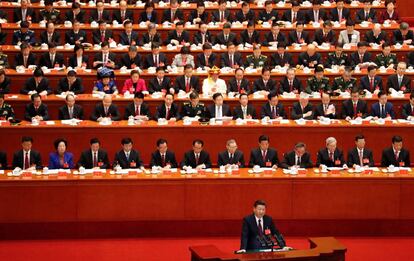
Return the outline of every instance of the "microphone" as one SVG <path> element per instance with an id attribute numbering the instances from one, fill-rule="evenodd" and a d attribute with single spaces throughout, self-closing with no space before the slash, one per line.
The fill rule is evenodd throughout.
<path id="1" fill-rule="evenodd" d="M 256 237 L 259 242 L 261 246 L 262 247 L 267 248 L 267 245 L 266 240 L 265 242 L 262 236 L 261 238 L 258 234 Z"/>
<path id="2" fill-rule="evenodd" d="M 276 240 L 276 241 L 280 248 L 284 248 L 286 245 L 286 243 L 282 234 L 278 233 L 276 233 L 275 232 L 274 237 Z"/>

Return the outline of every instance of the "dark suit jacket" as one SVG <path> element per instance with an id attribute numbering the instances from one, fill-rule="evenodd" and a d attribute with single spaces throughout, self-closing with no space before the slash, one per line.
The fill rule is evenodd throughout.
<path id="1" fill-rule="evenodd" d="M 148 54 L 145 59 L 145 65 L 146 69 L 150 67 L 156 67 L 154 63 L 154 61 L 153 54 Z M 164 63 L 165 67 L 167 64 L 167 58 L 165 54 L 161 53 L 159 53 L 159 63 Z"/>
<path id="2" fill-rule="evenodd" d="M 279 88 L 278 93 L 281 94 L 284 92 L 291 92 L 288 78 L 285 76 L 279 83 Z M 303 86 L 300 80 L 296 77 L 295 77 L 292 83 L 292 91 L 295 91 L 296 89 L 297 93 L 299 93 L 303 90 L 304 90 Z"/>
<path id="3" fill-rule="evenodd" d="M 126 66 L 128 69 L 132 69 L 132 67 L 130 66 L 134 65 L 138 67 L 141 67 L 142 62 L 142 58 L 140 54 L 137 54 L 132 60 L 130 57 L 128 53 L 126 53 L 122 55 L 120 63 L 120 67 Z"/>
<path id="4" fill-rule="evenodd" d="M 258 20 L 263 22 L 267 22 L 270 21 L 274 22 L 278 21 L 279 14 L 278 14 L 277 10 L 273 10 L 269 13 L 268 14 L 266 10 L 261 10 L 263 11 L 260 11 L 258 16 L 257 19 Z"/>
<path id="5" fill-rule="evenodd" d="M 359 113 L 363 118 L 368 116 L 368 109 L 366 101 L 360 100 L 358 100 L 357 105 L 357 111 L 356 109 L 357 115 L 355 115 L 353 104 L 352 100 L 350 99 L 346 100 L 342 103 L 342 108 L 341 112 L 342 114 L 342 118 L 344 119 L 347 117 L 356 118 Z"/>
<path id="6" fill-rule="evenodd" d="M 133 11 L 129 9 L 128 8 L 125 12 L 125 16 L 123 20 L 121 16 L 121 10 L 119 9 L 114 9 L 112 15 L 112 21 L 118 21 L 119 24 L 121 24 L 127 19 L 133 22 Z"/>
<path id="7" fill-rule="evenodd" d="M 315 21 L 314 12 L 314 10 L 310 9 L 306 11 L 306 22 L 309 23 L 313 21 Z M 318 15 L 317 21 L 322 20 L 324 21 L 330 19 L 328 18 L 328 14 L 324 9 L 320 9 Z"/>
<path id="8" fill-rule="evenodd" d="M 404 37 L 402 34 L 400 30 L 398 29 L 394 31 L 393 32 L 393 39 L 392 43 L 394 44 L 398 43 L 402 44 L 404 40 L 407 40 L 412 39 L 414 43 L 414 32 L 411 30 L 409 30 L 407 34 Z"/>
<path id="9" fill-rule="evenodd" d="M 132 168 L 130 169 L 136 168 L 140 168 L 143 164 L 139 154 L 137 150 L 131 150 L 129 156 L 128 160 L 124 151 L 125 150 L 120 150 L 115 154 L 113 166 L 119 165 L 122 169 L 127 169 Z"/>
<path id="10" fill-rule="evenodd" d="M 64 63 L 65 65 L 63 54 L 59 53 L 56 53 L 53 65 L 52 62 L 50 58 L 50 53 L 48 52 L 42 55 L 40 59 L 39 64 L 41 67 L 44 66 L 48 68 L 54 68 L 56 64 L 59 67 L 63 67 Z"/>
<path id="11" fill-rule="evenodd" d="M 186 86 L 185 79 L 186 79 L 185 75 L 182 75 L 177 77 L 175 82 L 175 86 L 174 88 L 177 93 L 181 90 L 186 91 Z M 201 89 L 199 83 L 199 78 L 200 77 L 192 75 L 194 76 L 191 76 L 189 84 L 190 88 L 190 92 L 192 88 L 194 90 L 198 93 L 200 93 Z"/>
<path id="12" fill-rule="evenodd" d="M 70 86 L 69 87 L 69 83 L 67 77 L 65 77 L 60 79 L 58 85 L 56 93 L 59 94 L 63 92 L 70 91 L 75 93 L 76 94 L 80 94 L 84 92 L 84 89 L 82 83 L 82 79 L 79 77 L 77 77 L 74 83 Z"/>
<path id="13" fill-rule="evenodd" d="M 303 113 L 304 114 L 310 111 L 313 113 L 309 116 L 303 119 L 310 120 L 314 118 L 313 106 L 309 103 L 307 105 L 302 111 L 302 109 L 299 102 L 295 102 L 293 105 L 291 114 L 291 118 L 294 119 L 299 119 L 303 117 Z"/>
<path id="14" fill-rule="evenodd" d="M 331 21 L 339 21 L 339 19 L 338 10 L 336 8 L 332 8 L 331 11 L 330 15 Z M 343 8 L 342 11 L 342 19 L 348 20 L 350 17 L 350 10 L 347 8 Z"/>
<path id="15" fill-rule="evenodd" d="M 78 33 L 76 33 L 72 30 L 69 31 L 66 31 L 65 36 L 65 42 L 70 44 L 73 45 L 74 45 L 76 41 L 78 41 L 82 43 L 86 43 L 87 41 L 87 36 L 85 31 L 80 29 Z"/>
<path id="16" fill-rule="evenodd" d="M 414 116 L 414 114 L 410 103 L 405 103 L 407 104 L 402 105 L 402 117 L 403 119 L 407 119 L 410 116 Z"/>
<path id="17" fill-rule="evenodd" d="M 263 42 L 263 45 L 268 46 L 270 45 L 270 42 L 275 42 L 277 41 L 279 43 L 287 43 L 287 40 L 285 34 L 281 32 L 279 32 L 276 38 L 276 40 L 272 32 L 269 32 L 265 34 L 265 38 Z"/>
<path id="18" fill-rule="evenodd" d="M 177 163 L 174 152 L 167 150 L 166 154 L 165 155 L 165 165 L 170 165 L 172 169 L 173 168 L 177 168 Z M 160 152 L 157 150 L 154 152 L 153 152 L 151 156 L 150 167 L 157 166 L 166 167 L 164 166 L 163 166 Z"/>
<path id="19" fill-rule="evenodd" d="M 212 13 L 212 22 L 220 22 L 220 14 L 219 10 L 214 10 Z M 229 10 L 226 9 L 224 12 L 224 19 L 228 21 L 226 22 L 232 22 L 231 14 Z"/>
<path id="20" fill-rule="evenodd" d="M 193 39 L 193 43 L 197 45 L 201 43 L 202 43 L 202 35 L 200 31 L 199 31 L 195 33 Z M 207 42 L 212 44 L 213 42 L 213 38 L 210 32 L 208 30 L 205 35 L 205 43 L 207 43 Z"/>
<path id="21" fill-rule="evenodd" d="M 232 116 L 231 111 L 229 105 L 225 104 L 223 104 L 222 107 L 222 116 Z M 215 108 L 216 108 L 215 104 L 210 104 L 207 108 L 207 112 L 210 118 L 214 118 L 215 116 Z"/>
<path id="22" fill-rule="evenodd" d="M 234 21 L 244 22 L 247 21 L 254 21 L 255 19 L 255 14 L 253 10 L 249 10 L 247 14 L 244 14 L 242 10 L 240 9 L 235 13 L 235 17 Z"/>
<path id="23" fill-rule="evenodd" d="M 73 118 L 83 120 L 84 116 L 83 108 L 80 105 L 76 104 L 75 103 L 73 110 Z M 70 119 L 69 115 L 69 111 L 67 106 L 65 105 L 59 108 L 59 120 L 65 120 Z"/>
<path id="24" fill-rule="evenodd" d="M 239 151 L 241 150 L 236 150 L 234 154 L 233 153 L 233 157 L 230 161 L 229 154 L 229 153 L 226 149 L 226 151 L 220 152 L 218 155 L 218 166 L 224 166 L 228 164 L 233 165 L 237 165 L 241 168 L 243 168 L 245 166 L 245 162 L 243 152 Z"/>
<path id="25" fill-rule="evenodd" d="M 388 101 L 385 105 L 385 115 L 382 116 L 387 117 L 385 116 L 390 115 L 392 119 L 395 119 L 395 113 L 393 108 L 393 104 L 389 102 Z M 372 103 L 371 110 L 371 116 L 375 117 L 382 118 L 380 112 L 380 106 L 378 102 L 377 102 L 373 104 Z"/>
<path id="26" fill-rule="evenodd" d="M 155 34 L 151 40 L 150 36 L 148 32 L 146 33 L 142 36 L 142 40 L 140 44 L 142 45 L 145 44 L 150 43 L 150 42 L 155 44 L 155 43 L 159 45 L 163 44 L 162 43 L 161 35 L 158 33 Z"/>
<path id="27" fill-rule="evenodd" d="M 381 164 L 382 167 L 389 167 L 390 165 L 394 165 L 394 166 L 399 168 L 400 164 L 404 166 L 405 167 L 410 167 L 410 154 L 408 150 L 404 148 L 402 148 L 399 154 L 398 161 L 395 157 L 394 152 L 392 147 L 391 147 L 384 149 L 382 153 Z"/>
<path id="28" fill-rule="evenodd" d="M 162 21 L 175 22 L 171 20 L 171 9 L 167 9 L 163 11 L 163 17 Z M 180 9 L 176 9 L 175 14 L 175 19 L 184 20 L 183 17 L 184 19 L 183 11 Z"/>
<path id="29" fill-rule="evenodd" d="M 90 117 L 90 120 L 95 121 L 97 121 L 98 118 L 103 117 L 110 117 L 112 121 L 117 121 L 121 120 L 121 116 L 117 106 L 115 104 L 111 104 L 109 108 L 108 107 L 108 112 L 106 115 L 105 112 L 104 107 L 102 103 L 103 102 L 98 102 L 95 108 Z"/>
<path id="30" fill-rule="evenodd" d="M 325 165 L 328 167 L 342 167 L 345 162 L 343 154 L 343 152 L 337 148 L 335 149 L 334 156 L 334 161 L 333 161 L 329 158 L 329 154 L 327 148 L 323 148 L 319 150 L 317 154 L 317 161 L 316 166 L 318 167 L 321 165 Z"/>
<path id="31" fill-rule="evenodd" d="M 23 94 L 27 94 L 31 91 L 35 90 L 39 93 L 46 90 L 49 95 L 52 92 L 49 86 L 49 80 L 46 78 L 44 76 L 36 88 L 36 82 L 34 78 L 35 77 L 30 77 L 25 83 L 25 85 L 23 89 L 21 89 L 20 93 Z"/>
<path id="32" fill-rule="evenodd" d="M 21 21 L 22 19 L 22 13 L 21 8 L 15 8 L 13 14 L 13 21 L 16 22 Z M 34 9 L 32 8 L 27 8 L 26 15 L 26 17 L 30 16 L 32 20 L 30 21 L 35 22 L 37 21 L 36 17 L 37 17 Z"/>
<path id="33" fill-rule="evenodd" d="M 393 88 L 397 91 L 400 91 L 401 89 L 401 88 L 406 87 L 402 91 L 405 93 L 410 93 L 411 91 L 411 79 L 406 75 L 403 76 L 401 84 L 401 87 L 400 86 L 398 83 L 398 78 L 397 74 L 392 74 L 394 75 L 390 75 L 387 80 L 387 90 L 391 89 L 389 88 Z"/>
<path id="34" fill-rule="evenodd" d="M 241 106 L 242 105 L 237 105 L 239 106 L 234 107 L 233 112 L 233 119 L 235 119 L 239 118 L 243 119 L 243 112 Z M 250 104 L 248 104 L 247 107 L 247 115 L 249 115 L 254 119 L 256 119 L 257 118 L 256 111 L 254 106 Z"/>
<path id="35" fill-rule="evenodd" d="M 227 52 L 221 55 L 220 60 L 221 67 L 231 67 L 229 55 Z M 236 51 L 233 55 L 233 65 L 238 65 L 239 67 L 243 66 L 243 59 L 241 53 L 237 52 Z"/>
<path id="36" fill-rule="evenodd" d="M 90 15 L 89 22 L 95 21 L 98 22 L 99 20 L 98 13 L 97 9 L 94 9 L 90 11 Z M 108 10 L 104 10 L 102 14 L 102 20 L 107 22 L 110 23 L 110 12 Z"/>
<path id="37" fill-rule="evenodd" d="M 51 42 L 56 43 L 54 44 L 60 45 L 61 40 L 61 36 L 59 32 L 55 31 L 54 32 L 52 35 L 52 37 Z M 42 31 L 40 35 L 40 42 L 48 44 L 48 36 L 47 31 Z"/>
<path id="38" fill-rule="evenodd" d="M 271 54 L 271 66 L 275 66 L 279 65 L 279 66 L 283 67 L 287 64 L 289 64 L 291 66 L 295 65 L 294 64 L 292 56 L 292 54 L 286 52 L 283 54 L 283 58 L 282 59 L 278 53 Z"/>
<path id="39" fill-rule="evenodd" d="M 288 168 L 293 166 L 296 165 L 296 152 L 294 151 L 290 151 L 285 154 L 281 163 L 281 167 L 285 169 L 289 169 Z M 305 152 L 300 159 L 300 168 L 312 168 L 313 166 L 310 155 L 308 152 Z"/>
<path id="40" fill-rule="evenodd" d="M 284 21 L 292 22 L 292 10 L 291 9 L 284 11 L 281 20 Z M 296 21 L 299 21 L 306 22 L 306 13 L 303 11 L 301 10 L 297 12 Z"/>
<path id="41" fill-rule="evenodd" d="M 98 29 L 94 30 L 93 30 L 92 34 L 93 44 L 100 44 L 102 42 L 101 39 L 101 31 Z M 106 29 L 104 32 L 104 41 L 108 41 L 110 39 L 108 38 L 113 38 L 113 34 L 112 30 Z"/>
<path id="42" fill-rule="evenodd" d="M 243 92 L 249 94 L 250 92 L 250 82 L 245 78 L 242 79 L 238 88 L 237 83 L 237 82 L 236 78 L 232 77 L 228 83 L 228 92 L 235 92 L 239 93 Z"/>
<path id="43" fill-rule="evenodd" d="M 93 167 L 93 161 L 91 148 L 82 152 L 80 158 L 78 162 L 78 166 L 81 167 L 81 166 L 85 168 L 86 169 L 92 169 Z M 110 164 L 106 150 L 100 149 L 99 148 L 97 158 L 98 162 L 97 163 L 99 168 L 102 169 L 106 169 L 110 168 Z"/>
<path id="44" fill-rule="evenodd" d="M 162 104 L 157 107 L 156 112 L 154 116 L 154 119 L 157 120 L 161 118 L 165 118 L 168 120 L 172 118 L 176 118 L 178 121 L 180 118 L 180 116 L 178 106 L 174 103 L 173 103 L 170 108 L 169 115 L 168 119 L 166 113 L 166 108 L 165 104 Z"/>
<path id="45" fill-rule="evenodd" d="M 31 104 L 27 104 L 25 110 L 25 120 L 30 121 L 31 121 L 32 118 L 36 116 L 41 116 L 45 121 L 50 119 L 48 112 L 48 108 L 46 104 L 42 103 L 41 104 L 36 112 L 33 103 L 29 103 Z"/>
<path id="46" fill-rule="evenodd" d="M 182 42 L 189 43 L 190 41 L 190 36 L 189 32 L 185 30 L 181 33 L 180 37 L 179 38 L 176 30 L 174 30 L 169 32 L 167 39 L 164 43 L 166 45 L 170 44 L 173 39 L 178 41 L 181 45 Z"/>
<path id="47" fill-rule="evenodd" d="M 332 119 L 336 119 L 337 117 L 336 113 L 334 113 L 336 114 L 326 114 L 325 116 L 324 108 L 322 103 L 319 103 L 314 109 L 314 116 L 317 120 L 317 117 L 321 116 L 326 117 Z M 329 106 L 333 103 L 331 103 L 327 106 Z M 335 111 L 335 112 L 337 112 L 337 107 Z M 335 104 L 334 106 L 336 107 Z"/>
<path id="48" fill-rule="evenodd" d="M 360 57 L 358 53 L 359 52 L 353 52 L 350 56 L 350 63 L 353 67 L 361 63 Z M 372 60 L 372 54 L 367 51 L 366 53 L 365 51 L 362 61 L 362 63 L 369 62 L 373 61 Z"/>
<path id="49" fill-rule="evenodd" d="M 16 54 L 14 68 L 18 67 L 16 66 L 24 65 L 24 57 L 21 53 L 17 53 L 19 54 Z M 27 60 L 27 66 L 30 65 L 35 65 L 37 64 L 36 59 L 36 55 L 32 53 L 30 53 Z"/>
<path id="50" fill-rule="evenodd" d="M 275 165 L 278 165 L 279 163 L 278 155 L 276 150 L 272 148 L 268 148 L 265 159 L 264 161 L 263 157 L 262 152 L 260 148 L 256 148 L 251 150 L 249 166 L 252 167 L 256 165 L 260 166 L 261 167 L 271 167 Z"/>
<path id="51" fill-rule="evenodd" d="M 141 12 L 139 16 L 139 23 L 149 21 L 156 24 L 158 23 L 157 14 L 157 13 L 154 9 L 151 14 L 151 18 L 148 18 L 147 14 L 146 14 L 145 10 Z"/>
<path id="52" fill-rule="evenodd" d="M 226 42 L 223 32 L 218 33 L 215 38 L 214 44 L 226 45 L 226 47 L 228 43 L 231 42 L 236 45 L 238 45 L 238 42 L 237 37 L 235 33 L 231 32 L 230 33 Z"/>
<path id="53" fill-rule="evenodd" d="M 372 8 L 371 8 L 368 14 L 368 17 L 365 16 L 365 11 L 364 9 L 360 9 L 356 11 L 355 18 L 355 22 L 358 24 L 362 22 L 363 21 L 368 21 L 368 19 L 372 19 L 372 21 L 370 22 L 377 23 L 377 16 L 376 11 Z"/>
<path id="54" fill-rule="evenodd" d="M 6 153 L 1 151 L 0 154 L 0 169 L 2 169 L 3 170 L 8 168 L 7 161 L 7 155 Z"/>
<path id="55" fill-rule="evenodd" d="M 261 78 L 254 80 L 253 88 L 253 92 L 262 91 L 260 90 L 265 90 L 271 92 L 276 92 L 277 90 L 276 81 L 270 78 L 267 82 L 265 86 L 265 84 L 262 78 Z"/>
<path id="56" fill-rule="evenodd" d="M 348 155 L 348 166 L 351 167 L 355 165 L 360 165 L 360 161 L 358 149 L 355 146 L 353 149 L 349 150 Z M 366 166 L 373 167 L 374 165 L 373 154 L 371 150 L 366 148 L 364 148 L 363 153 L 363 165 Z"/>
<path id="57" fill-rule="evenodd" d="M 371 89 L 370 85 L 370 81 L 368 76 L 362 76 L 360 80 L 360 90 L 369 90 L 372 94 L 378 86 L 379 90 L 383 90 L 383 86 L 382 79 L 380 76 L 375 76 L 374 79 L 373 89 Z"/>
<path id="58" fill-rule="evenodd" d="M 372 30 L 371 31 L 367 31 L 365 34 L 365 39 L 368 43 L 372 43 L 381 44 L 381 41 L 387 41 L 387 35 L 384 31 L 380 31 L 382 32 L 377 36 L 374 36 L 374 34 Z"/>
<path id="59" fill-rule="evenodd" d="M 69 64 L 67 65 L 73 68 L 77 67 L 78 66 L 77 62 L 77 58 L 76 55 L 72 55 L 69 59 Z M 82 58 L 82 63 L 85 63 L 87 66 L 87 68 L 89 63 L 89 59 L 88 55 L 83 55 Z M 81 66 L 80 64 L 79 66 Z"/>
<path id="60" fill-rule="evenodd" d="M 126 32 L 123 32 L 119 34 L 119 43 L 123 45 L 131 45 L 132 40 L 133 42 L 134 40 L 137 46 L 139 43 L 139 37 L 137 32 L 133 31 L 131 33 L 131 42 L 129 40 L 128 36 Z"/>
<path id="61" fill-rule="evenodd" d="M 206 23 L 210 22 L 208 21 L 209 15 L 209 14 L 206 10 L 200 15 L 199 15 L 197 10 L 192 10 L 190 14 L 189 15 L 188 22 L 189 20 L 192 24 L 193 22 L 193 20 L 197 18 L 200 18 L 202 22 Z"/>
<path id="62" fill-rule="evenodd" d="M 406 62 L 408 67 L 410 66 L 414 66 L 414 52 L 412 51 L 408 53 L 406 58 L 407 60 Z"/>
<path id="63" fill-rule="evenodd" d="M 251 45 L 260 43 L 260 36 L 259 32 L 255 30 L 252 34 L 252 35 L 250 38 L 247 29 L 246 29 L 240 33 L 241 38 L 241 42 L 243 43 L 247 43 L 251 44 Z"/>
<path id="64" fill-rule="evenodd" d="M 102 52 L 99 52 L 94 55 L 94 62 L 97 61 L 102 61 L 103 57 L 103 56 Z M 116 65 L 116 57 L 115 53 L 109 52 L 108 59 L 114 62 L 115 62 L 115 67 Z M 99 64 L 95 66 L 94 69 L 97 69 L 103 65 L 101 64 Z"/>
<path id="65" fill-rule="evenodd" d="M 329 31 L 327 35 L 324 37 L 323 33 L 323 29 L 319 29 L 315 31 L 314 37 L 314 41 L 318 43 L 320 45 L 323 43 L 328 43 L 332 45 L 335 45 L 337 40 L 337 37 L 334 31 L 333 30 Z"/>
<path id="66" fill-rule="evenodd" d="M 84 23 L 85 21 L 85 16 L 86 12 L 84 10 L 80 10 L 80 12 L 75 16 L 72 10 L 69 10 L 65 13 L 66 21 L 71 21 L 73 23 L 74 20 L 76 20 L 80 22 L 80 23 Z"/>
<path id="67" fill-rule="evenodd" d="M 209 154 L 205 151 L 203 150 L 200 152 L 198 164 L 196 162 L 195 155 L 193 150 L 190 150 L 184 154 L 184 158 L 182 162 L 181 163 L 181 167 L 187 166 L 191 166 L 192 168 L 196 168 L 198 165 L 205 164 L 206 168 L 211 168 L 211 162 Z"/>
<path id="68" fill-rule="evenodd" d="M 23 150 L 18 150 L 20 151 L 15 152 L 13 156 L 13 160 L 12 167 L 13 169 L 17 167 L 21 168 L 22 170 L 24 167 L 24 154 Z M 42 163 L 41 156 L 39 152 L 34 150 L 30 150 L 30 165 L 36 165 L 36 169 L 42 169 Z"/>
<path id="69" fill-rule="evenodd" d="M 216 65 L 217 56 L 215 53 L 211 53 L 211 54 L 208 59 L 208 66 L 206 63 L 206 56 L 203 54 L 205 53 L 198 53 L 196 59 L 196 65 L 195 63 L 196 68 L 200 67 L 204 67 L 206 66 L 211 68 L 215 65 Z"/>
<path id="70" fill-rule="evenodd" d="M 298 65 L 302 65 L 306 67 L 313 67 L 308 65 L 310 64 L 308 63 L 315 62 L 316 60 L 317 64 L 322 64 L 322 58 L 320 53 L 315 53 L 314 55 L 310 56 L 309 56 L 307 52 L 303 52 L 299 54 L 298 61 Z M 315 67 L 315 65 L 312 66 Z"/>
<path id="71" fill-rule="evenodd" d="M 259 234 L 258 225 L 254 214 L 246 216 L 243 220 L 241 240 L 241 244 L 240 249 L 244 249 L 248 251 L 262 249 L 267 247 L 263 247 L 258 239 Z M 276 235 L 279 239 L 281 237 L 280 233 L 276 228 L 271 217 L 264 214 L 263 218 L 263 222 L 262 226 L 263 230 L 269 229 L 272 236 Z M 283 239 L 279 243 L 278 241 L 279 247 L 284 247 L 285 243 Z"/>
<path id="72" fill-rule="evenodd" d="M 299 45 L 300 41 L 298 41 L 302 39 L 304 42 L 308 44 L 311 43 L 311 40 L 308 32 L 304 31 L 301 34 L 301 39 L 298 40 L 298 36 L 297 33 L 294 29 L 293 31 L 290 31 L 288 35 L 288 41 L 289 45 L 292 45 L 294 43 L 298 43 Z"/>
<path id="73" fill-rule="evenodd" d="M 268 102 L 262 106 L 261 111 L 261 118 L 268 117 L 270 117 L 270 119 L 274 119 L 273 118 L 271 107 L 269 102 Z M 287 116 L 284 108 L 282 104 L 279 102 L 276 107 L 276 115 L 277 117 L 281 117 L 286 118 Z"/>
<path id="74" fill-rule="evenodd" d="M 165 91 L 168 92 L 171 87 L 171 82 L 170 78 L 166 77 L 163 78 L 163 80 L 160 85 L 157 77 L 153 77 L 155 78 L 151 78 L 149 82 L 149 93 L 160 92 L 163 90 L 167 90 Z"/>
<path id="75" fill-rule="evenodd" d="M 126 106 L 125 111 L 124 119 L 126 120 L 130 117 L 128 116 L 138 116 L 136 115 L 135 114 L 135 105 L 133 101 Z M 151 117 L 148 105 L 145 102 L 141 104 L 140 111 L 140 115 L 144 115 L 151 119 Z"/>

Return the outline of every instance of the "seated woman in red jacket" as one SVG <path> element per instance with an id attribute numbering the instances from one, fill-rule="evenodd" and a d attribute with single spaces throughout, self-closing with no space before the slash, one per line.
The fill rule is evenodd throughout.
<path id="1" fill-rule="evenodd" d="M 138 93 L 136 92 L 141 92 L 145 94 L 148 94 L 148 90 L 145 83 L 144 79 L 140 79 L 140 75 L 138 70 L 132 70 L 130 74 L 130 79 L 127 79 L 124 83 L 124 85 L 122 89 L 122 94 L 124 94 L 128 91 L 131 94 Z"/>

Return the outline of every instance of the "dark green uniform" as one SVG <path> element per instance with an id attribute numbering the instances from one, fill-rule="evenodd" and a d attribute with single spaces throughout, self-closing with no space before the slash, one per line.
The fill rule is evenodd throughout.
<path id="1" fill-rule="evenodd" d="M 187 116 L 188 117 L 194 117 L 198 116 L 200 117 L 204 117 L 206 109 L 204 105 L 205 104 L 199 103 L 194 107 L 192 106 L 191 102 L 185 102 L 183 105 L 182 109 L 182 113 L 181 116 L 183 117 Z"/>
<path id="2" fill-rule="evenodd" d="M 6 54 L 2 53 L 0 53 L 0 69 L 8 68 L 9 67 L 8 60 L 8 56 Z"/>
<path id="3" fill-rule="evenodd" d="M 46 9 L 42 9 L 41 11 L 40 9 L 40 17 L 42 20 L 46 20 L 48 22 L 59 23 L 60 21 L 60 11 L 56 9 L 52 9 L 51 11 L 47 11 Z"/>
<path id="4" fill-rule="evenodd" d="M 266 66 L 267 64 L 267 56 L 263 55 L 258 56 L 260 57 L 255 57 L 253 54 L 247 56 L 246 59 L 245 67 L 261 68 Z"/>
<path id="5" fill-rule="evenodd" d="M 389 65 L 394 64 L 394 67 L 395 69 L 398 63 L 397 56 L 394 54 L 390 54 L 387 56 L 385 56 L 382 52 L 381 54 L 377 54 L 375 59 L 375 63 L 376 63 L 378 67 L 385 66 L 383 67 L 388 67 Z"/>
<path id="6" fill-rule="evenodd" d="M 310 94 L 310 93 L 315 92 L 319 92 L 322 90 L 325 92 L 330 93 L 331 91 L 331 87 L 329 83 L 329 78 L 325 77 L 322 77 L 321 80 L 319 80 L 315 77 L 317 76 L 313 76 L 307 80 L 307 85 L 306 92 Z"/>
<path id="7" fill-rule="evenodd" d="M 349 81 L 345 81 L 345 80 L 341 75 L 340 77 L 336 77 L 334 80 L 332 89 L 333 91 L 337 90 L 341 90 L 339 91 L 344 92 L 347 90 L 351 90 L 355 87 L 357 86 L 357 79 L 352 77 Z"/>
<path id="8" fill-rule="evenodd" d="M 2 107 L 1 105 L 0 108 L 0 119 L 2 120 L 6 120 L 10 118 L 14 118 L 14 111 L 10 104 L 3 103 Z"/>
<path id="9" fill-rule="evenodd" d="M 343 66 L 347 66 L 348 64 L 348 55 L 345 53 L 341 53 L 341 55 L 339 56 L 336 55 L 335 52 L 328 54 L 327 61 L 325 65 L 328 68 L 332 67 L 334 65 Z"/>

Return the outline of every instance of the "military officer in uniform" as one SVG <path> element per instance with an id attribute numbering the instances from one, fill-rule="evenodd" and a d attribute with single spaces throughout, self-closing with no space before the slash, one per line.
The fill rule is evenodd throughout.
<path id="1" fill-rule="evenodd" d="M 19 45 L 22 43 L 26 43 L 30 45 L 33 45 L 35 42 L 35 35 L 34 31 L 30 30 L 29 29 L 30 22 L 24 21 L 20 23 L 20 30 L 18 30 L 14 31 L 12 39 L 12 44 L 15 45 Z"/>
<path id="2" fill-rule="evenodd" d="M 184 103 L 182 107 L 182 112 L 181 114 L 183 118 L 186 117 L 205 117 L 206 111 L 204 104 L 199 102 L 199 96 L 197 92 L 193 92 L 189 94 L 190 102 L 184 102 Z"/>
<path id="3" fill-rule="evenodd" d="M 334 78 L 333 86 L 332 88 L 333 92 L 342 92 L 349 91 L 349 92 L 355 87 L 357 87 L 357 82 L 356 78 L 352 77 L 352 68 L 350 67 L 346 67 L 344 71 L 342 76 Z"/>
<path id="4" fill-rule="evenodd" d="M 327 93 L 331 93 L 331 88 L 329 82 L 329 78 L 325 77 L 324 74 L 324 69 L 323 65 L 317 65 L 315 69 L 315 75 L 311 77 L 307 80 L 307 85 L 306 92 L 310 94 L 314 92 L 318 92 L 322 91 Z"/>
<path id="5" fill-rule="evenodd" d="M 41 10 L 40 10 L 39 14 L 40 18 L 39 20 L 44 20 L 48 22 L 58 23 L 61 21 L 60 18 L 60 11 L 54 8 L 53 5 L 53 0 L 46 0 L 45 3 L 45 8 Z"/>
<path id="6" fill-rule="evenodd" d="M 337 44 L 334 52 L 328 54 L 327 60 L 325 65 L 327 68 L 331 68 L 333 66 L 345 66 L 349 65 L 349 61 L 348 56 L 347 54 L 343 52 L 343 45 L 341 44 Z"/>
<path id="7" fill-rule="evenodd" d="M 10 104 L 5 103 L 4 93 L 0 93 L 0 120 L 6 120 L 13 119 L 14 117 L 14 111 Z"/>
<path id="8" fill-rule="evenodd" d="M 385 68 L 389 68 L 396 69 L 398 62 L 396 54 L 391 53 L 391 45 L 388 43 L 384 43 L 382 46 L 382 53 L 376 55 L 375 62 L 378 67 L 384 66 Z"/>
<path id="9" fill-rule="evenodd" d="M 253 50 L 253 54 L 246 57 L 246 60 L 245 67 L 258 68 L 262 68 L 266 66 L 267 66 L 267 56 L 261 54 L 261 45 L 257 44 L 258 45 L 254 45 Z"/>
<path id="10" fill-rule="evenodd" d="M 5 54 L 0 51 L 0 69 L 5 69 L 9 67 L 8 61 L 8 57 L 7 54 Z"/>

